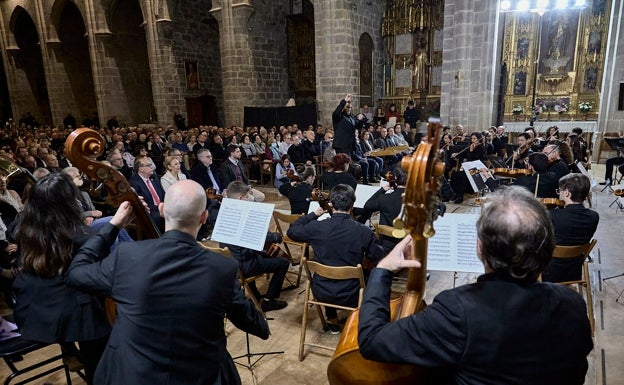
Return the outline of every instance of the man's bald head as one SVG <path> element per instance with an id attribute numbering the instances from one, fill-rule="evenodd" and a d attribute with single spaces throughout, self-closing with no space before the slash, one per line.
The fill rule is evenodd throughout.
<path id="1" fill-rule="evenodd" d="M 197 182 L 190 180 L 182 180 L 172 185 L 167 191 L 161 213 L 165 217 L 166 230 L 175 229 L 185 231 L 196 231 L 206 218 L 205 212 L 207 198 L 203 189 Z"/>

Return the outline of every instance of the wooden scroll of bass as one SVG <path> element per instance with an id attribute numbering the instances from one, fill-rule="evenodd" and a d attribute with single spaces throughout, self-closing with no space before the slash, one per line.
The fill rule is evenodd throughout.
<path id="1" fill-rule="evenodd" d="M 134 192 L 126 178 L 117 170 L 95 159 L 104 153 L 105 141 L 99 133 L 89 128 L 78 128 L 70 134 L 65 143 L 65 153 L 68 159 L 80 170 L 90 178 L 98 181 L 106 187 L 108 194 L 108 200 L 111 205 L 116 207 L 126 200 L 132 205 L 135 216 L 135 221 L 138 225 L 137 231 L 141 228 L 146 238 L 160 238 L 160 232 L 158 228 L 153 222 L 136 193 Z M 105 305 L 108 318 L 112 325 L 116 315 L 115 305 L 111 298 L 107 298 Z"/>
<path id="2" fill-rule="evenodd" d="M 428 142 L 422 142 L 411 156 L 404 156 L 400 165 L 407 173 L 408 177 L 403 199 L 404 209 L 404 218 L 397 218 L 394 223 L 395 227 L 405 227 L 410 233 L 413 239 L 411 258 L 420 262 L 422 267 L 410 269 L 405 293 L 401 297 L 390 301 L 391 317 L 392 321 L 412 315 L 425 307 L 424 298 L 426 279 L 428 238 L 434 236 L 433 222 L 436 218 L 439 201 L 439 181 L 445 166 L 436 152 L 439 141 L 440 124 L 430 123 L 428 127 Z M 356 384 L 360 385 L 397 384 L 422 384 L 425 380 L 426 372 L 424 368 L 411 365 L 383 363 L 364 359 L 359 351 L 357 339 L 359 313 L 355 310 L 348 319 L 333 357 L 328 367 L 328 378 L 331 385 Z"/>

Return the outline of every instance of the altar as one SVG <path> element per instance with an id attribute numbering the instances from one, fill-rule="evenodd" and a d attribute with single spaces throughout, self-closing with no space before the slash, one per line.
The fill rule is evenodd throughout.
<path id="1" fill-rule="evenodd" d="M 598 126 L 597 121 L 544 121 L 536 120 L 533 126 L 537 133 L 547 133 L 549 127 L 556 126 L 558 127 L 560 133 L 567 133 L 578 127 L 582 129 L 584 133 L 594 133 L 598 132 Z M 530 127 L 530 122 L 526 121 L 522 122 L 506 122 L 503 124 L 506 132 L 511 132 L 515 133 L 524 132 L 525 128 Z"/>

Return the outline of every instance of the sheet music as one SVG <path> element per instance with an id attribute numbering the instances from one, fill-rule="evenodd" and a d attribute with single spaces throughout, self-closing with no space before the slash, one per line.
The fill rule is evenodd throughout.
<path id="1" fill-rule="evenodd" d="M 211 236 L 213 240 L 220 242 L 248 248 L 259 251 L 263 250 L 267 233 L 275 204 L 252 202 L 243 200 L 224 198 L 222 201 L 218 216 Z"/>
<path id="2" fill-rule="evenodd" d="M 462 167 L 474 192 L 478 192 L 486 188 L 485 181 L 486 180 L 478 171 L 482 168 L 488 168 L 479 159 L 475 161 L 467 161 L 462 163 Z M 473 175 L 469 172 L 472 170 L 475 170 L 478 172 Z"/>
<path id="3" fill-rule="evenodd" d="M 590 186 L 591 188 L 596 187 L 598 183 L 595 178 L 592 177 L 584 166 L 582 162 L 581 162 L 577 160 L 576 159 L 575 164 L 578 169 L 580 173 L 586 176 L 590 179 Z"/>
<path id="4" fill-rule="evenodd" d="M 313 200 L 311 201 L 310 201 L 308 213 L 312 213 L 313 212 L 318 208 L 320 207 L 320 205 L 318 201 Z M 329 213 L 323 213 L 319 218 L 318 216 L 317 221 L 321 221 L 327 219 L 331 217 Z"/>
<path id="5" fill-rule="evenodd" d="M 476 223 L 480 214 L 469 214 L 447 213 L 442 217 L 440 217 L 435 221 L 434 226 L 436 232 L 435 236 L 429 239 L 428 246 L 427 269 L 432 270 L 461 272 L 484 273 L 484 268 L 476 253 L 477 236 Z"/>
<path id="6" fill-rule="evenodd" d="M 372 186 L 360 184 L 357 184 L 355 192 L 356 198 L 354 205 L 355 208 L 363 208 L 365 204 L 380 188 L 379 186 Z"/>

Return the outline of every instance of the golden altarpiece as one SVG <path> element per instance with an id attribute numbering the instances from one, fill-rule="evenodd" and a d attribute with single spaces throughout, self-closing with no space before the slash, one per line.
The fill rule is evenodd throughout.
<path id="1" fill-rule="evenodd" d="M 532 119 L 558 121 L 583 120 L 596 120 L 599 112 L 599 93 L 602 83 L 611 4 L 611 0 L 593 0 L 589 6 L 581 9 L 549 10 L 542 12 L 513 12 L 503 13 L 504 37 L 502 52 L 503 74 L 505 84 L 504 107 L 504 121 L 528 121 Z M 579 102 L 591 107 L 590 110 L 579 108 Z"/>
<path id="2" fill-rule="evenodd" d="M 384 58 L 383 62 L 384 78 L 384 95 L 380 100 L 381 106 L 385 112 L 390 104 L 395 104 L 400 114 L 404 111 L 409 100 L 413 100 L 423 115 L 439 115 L 442 69 L 443 18 L 444 0 L 387 0 L 382 23 L 382 33 L 384 45 Z"/>

